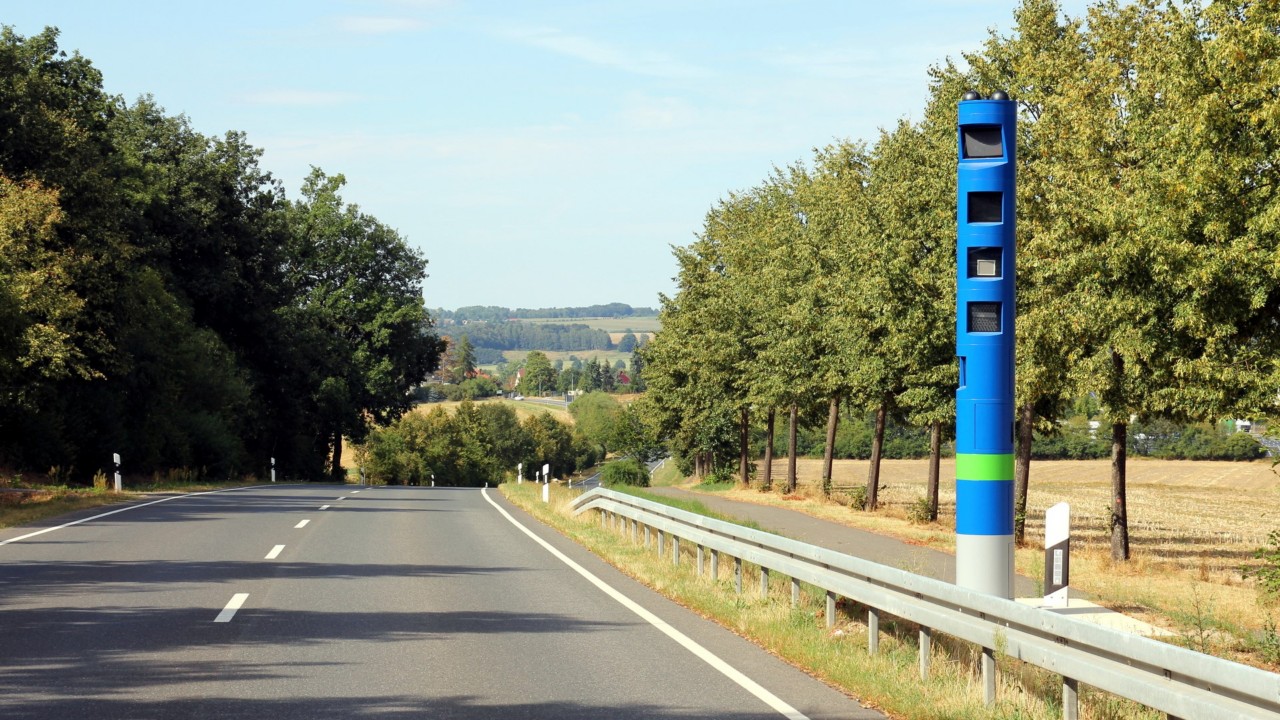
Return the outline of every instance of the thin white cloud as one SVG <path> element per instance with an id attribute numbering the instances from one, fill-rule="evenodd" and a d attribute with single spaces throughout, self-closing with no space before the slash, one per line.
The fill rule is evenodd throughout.
<path id="1" fill-rule="evenodd" d="M 699 112 L 686 101 L 676 97 L 654 97 L 638 93 L 632 93 L 626 98 L 620 111 L 620 117 L 627 126 L 644 130 L 660 129 L 665 130 L 687 126 L 696 121 Z"/>
<path id="2" fill-rule="evenodd" d="M 595 65 L 621 70 L 632 74 L 668 78 L 694 78 L 707 77 L 712 74 L 709 70 L 677 59 L 661 53 L 632 51 L 620 48 L 583 36 L 566 33 L 558 29 L 549 27 L 528 27 L 500 31 L 500 35 L 524 44 L 583 61 Z"/>
<path id="3" fill-rule="evenodd" d="M 361 96 L 353 93 L 291 89 L 277 89 L 260 91 L 244 94 L 239 98 L 242 102 L 254 105 L 296 107 L 330 106 L 346 104 L 362 100 Z"/>
<path id="4" fill-rule="evenodd" d="M 343 16 L 336 19 L 337 26 L 342 30 L 350 33 L 364 35 L 381 35 L 416 31 L 428 27 L 425 22 L 416 18 L 381 16 Z"/>

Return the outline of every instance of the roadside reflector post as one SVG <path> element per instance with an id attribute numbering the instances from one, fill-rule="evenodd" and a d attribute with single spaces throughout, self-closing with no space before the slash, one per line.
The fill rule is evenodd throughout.
<path id="1" fill-rule="evenodd" d="M 271 457 L 270 460 L 271 469 L 270 473 L 271 477 L 271 482 L 274 483 L 276 482 L 276 468 L 275 470 L 276 461 L 274 457 Z"/>
<path id="2" fill-rule="evenodd" d="M 1070 509 L 1068 503 L 1062 502 L 1052 506 L 1046 510 L 1045 534 L 1044 607 L 1066 608 L 1069 604 Z"/>
<path id="3" fill-rule="evenodd" d="M 121 456 L 117 453 L 113 453 L 114 473 L 114 491 L 118 493 L 122 491 L 122 480 L 120 471 L 121 461 Z"/>

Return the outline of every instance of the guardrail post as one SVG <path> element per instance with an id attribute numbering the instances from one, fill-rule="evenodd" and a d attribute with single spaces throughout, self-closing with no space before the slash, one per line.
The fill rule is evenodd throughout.
<path id="1" fill-rule="evenodd" d="M 713 581 L 718 581 L 719 571 L 719 551 L 714 549 L 711 551 L 711 564 L 710 573 Z"/>
<path id="2" fill-rule="evenodd" d="M 700 545 L 696 545 L 697 575 L 700 578 L 703 572 L 704 560 L 704 551 L 703 546 L 699 544 Z"/>
<path id="3" fill-rule="evenodd" d="M 768 589 L 769 569 L 765 567 L 761 566 L 760 585 L 760 589 L 762 598 L 768 598 Z"/>
<path id="4" fill-rule="evenodd" d="M 645 534 L 644 546 L 647 551 L 651 543 L 651 527 L 645 524 L 644 529 L 644 536 Z"/>
<path id="5" fill-rule="evenodd" d="M 663 555 L 665 551 L 665 532 L 661 530 L 657 530 L 657 551 L 659 556 Z"/>
<path id="6" fill-rule="evenodd" d="M 679 566 L 680 548 L 680 538 L 673 534 L 672 537 L 672 544 L 673 552 L 672 561 L 674 566 Z"/>
<path id="7" fill-rule="evenodd" d="M 869 654 L 874 655 L 878 653 L 879 635 L 879 610 L 869 607 L 867 611 L 868 639 L 868 650 Z"/>
<path id="8" fill-rule="evenodd" d="M 922 626 L 919 631 L 919 663 L 920 677 L 922 681 L 928 680 L 931 652 L 931 643 L 932 629 Z"/>
<path id="9" fill-rule="evenodd" d="M 1078 683 L 1075 679 L 1063 677 L 1063 693 L 1062 697 L 1063 715 L 1063 720 L 1078 720 Z"/>
<path id="10" fill-rule="evenodd" d="M 739 557 L 734 557 L 735 569 L 735 585 L 737 593 L 741 594 L 742 590 L 743 568 L 743 560 Z"/>
<path id="11" fill-rule="evenodd" d="M 791 580 L 791 604 L 793 608 L 799 605 L 800 598 L 800 581 L 793 577 Z"/>
<path id="12" fill-rule="evenodd" d="M 996 698 L 996 664 L 993 648 L 982 648 L 981 666 L 984 694 L 984 703 L 988 706 L 994 705 Z"/>
<path id="13" fill-rule="evenodd" d="M 836 603 L 836 596 L 834 592 L 828 590 L 826 594 L 826 620 L 827 628 L 833 628 L 835 623 Z"/>
<path id="14" fill-rule="evenodd" d="M 635 544 L 638 540 L 638 527 L 639 523 L 634 519 L 632 519 L 630 525 L 631 523 L 631 541 Z"/>

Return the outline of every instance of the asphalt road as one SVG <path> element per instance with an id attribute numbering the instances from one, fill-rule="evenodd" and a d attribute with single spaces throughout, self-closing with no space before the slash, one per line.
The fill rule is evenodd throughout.
<path id="1" fill-rule="evenodd" d="M 645 589 L 506 503 L 495 490 L 281 485 L 189 496 L 143 505 L 33 536 L 31 528 L 0 530 L 0 719 L 45 718 L 587 718 L 882 718 L 730 633 Z"/>

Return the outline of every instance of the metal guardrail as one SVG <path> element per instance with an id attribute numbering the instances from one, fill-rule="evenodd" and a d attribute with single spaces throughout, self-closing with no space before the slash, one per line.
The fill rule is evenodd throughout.
<path id="1" fill-rule="evenodd" d="M 1280 675 L 1136 635 L 1096 625 L 818 547 L 597 487 L 572 501 L 575 514 L 599 510 L 602 524 L 629 526 L 634 541 L 643 527 L 647 545 L 651 532 L 656 531 L 659 554 L 664 552 L 664 535 L 672 536 L 673 561 L 679 563 L 679 540 L 695 544 L 699 574 L 702 570 L 704 550 L 710 550 L 713 577 L 722 553 L 734 560 L 737 585 L 741 592 L 743 561 L 761 567 L 761 591 L 766 592 L 771 570 L 791 578 L 792 602 L 798 602 L 800 581 L 827 591 L 828 625 L 833 621 L 835 598 L 840 595 L 868 607 L 869 651 L 876 652 L 880 612 L 920 624 L 920 671 L 927 679 L 929 648 L 934 630 L 983 647 L 983 671 L 986 700 L 994 702 L 996 651 L 1063 676 L 1063 718 L 1076 718 L 1078 682 L 1167 713 L 1170 718 L 1280 719 Z"/>

